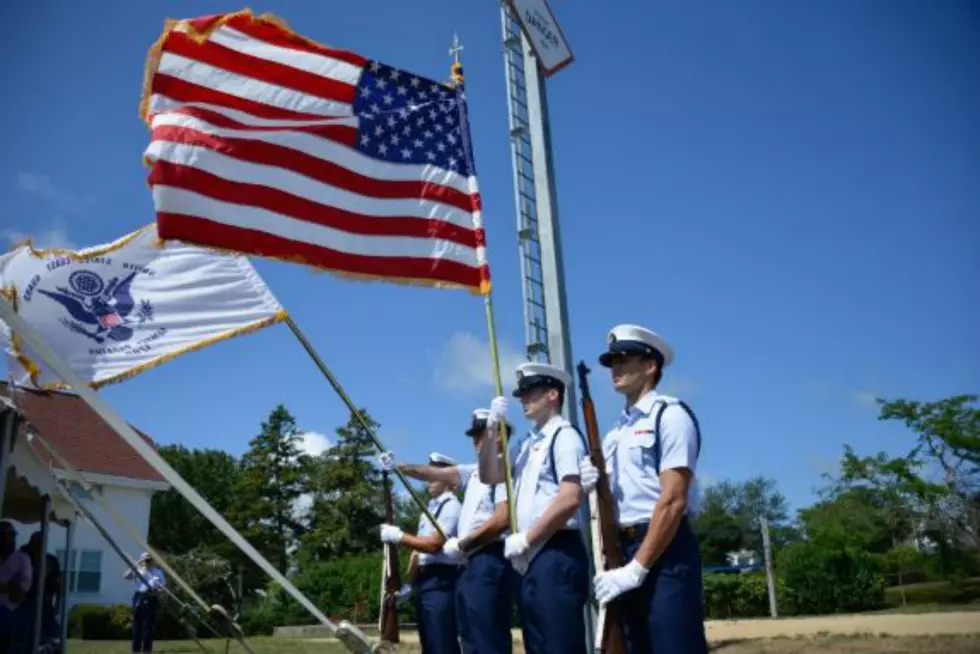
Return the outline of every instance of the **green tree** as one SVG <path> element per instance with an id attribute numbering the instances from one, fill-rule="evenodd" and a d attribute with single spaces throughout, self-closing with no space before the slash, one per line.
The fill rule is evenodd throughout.
<path id="1" fill-rule="evenodd" d="M 719 494 L 706 492 L 693 525 L 698 538 L 704 565 L 713 566 L 728 564 L 727 553 L 742 549 L 746 541 L 743 525 L 728 511 Z M 719 582 L 721 588 L 724 584 Z"/>
<path id="2" fill-rule="evenodd" d="M 305 569 L 315 562 L 353 555 L 380 552 L 378 528 L 383 519 L 383 491 L 380 471 L 375 464 L 377 449 L 367 430 L 351 415 L 346 424 L 336 429 L 337 442 L 311 463 L 310 476 L 311 505 L 307 516 L 309 530 L 302 540 L 298 556 Z M 360 414 L 374 431 L 378 426 L 363 409 Z"/>
<path id="3" fill-rule="evenodd" d="M 916 435 L 916 442 L 901 463 L 885 468 L 885 472 L 896 476 L 907 491 L 928 507 L 930 514 L 937 517 L 958 540 L 974 551 L 980 550 L 980 408 L 977 395 L 958 395 L 935 402 L 916 402 L 899 399 L 894 401 L 878 400 L 880 407 L 880 420 L 901 422 Z"/>
<path id="4" fill-rule="evenodd" d="M 703 556 L 714 564 L 726 563 L 725 553 L 745 548 L 762 553 L 762 541 L 759 518 L 764 516 L 770 524 L 770 533 L 775 549 L 793 538 L 793 533 L 789 524 L 789 511 L 786 497 L 778 490 L 775 480 L 760 475 L 743 482 L 723 481 L 705 488 L 701 497 L 699 513 L 694 522 L 694 528 L 700 538 Z"/>
<path id="5" fill-rule="evenodd" d="M 172 554 L 182 554 L 198 548 L 210 548 L 227 556 L 236 548 L 194 507 L 175 490 L 155 494 L 152 498 L 148 540 L 153 547 Z M 238 463 L 234 457 L 224 451 L 212 449 L 188 449 L 179 445 L 167 445 L 159 448 L 158 452 L 183 478 L 200 493 L 205 500 L 221 514 L 225 514 L 232 508 L 232 500 L 240 472 Z"/>
<path id="6" fill-rule="evenodd" d="M 825 499 L 811 506 L 799 511 L 799 522 L 807 538 L 817 543 L 832 547 L 844 547 L 851 546 L 873 553 L 882 554 L 899 544 L 907 541 L 912 534 L 915 518 L 912 509 L 894 494 L 881 492 L 877 489 L 863 486 L 846 486 L 841 488 L 833 487 L 825 493 Z"/>
<path id="7" fill-rule="evenodd" d="M 235 504 L 233 514 L 249 541 L 285 574 L 289 565 L 289 551 L 306 529 L 295 514 L 296 501 L 309 490 L 309 457 L 301 452 L 301 436 L 294 418 L 281 403 L 270 414 L 267 420 L 262 423 L 260 433 L 249 442 L 249 449 L 242 457 L 240 475 L 235 488 Z"/>

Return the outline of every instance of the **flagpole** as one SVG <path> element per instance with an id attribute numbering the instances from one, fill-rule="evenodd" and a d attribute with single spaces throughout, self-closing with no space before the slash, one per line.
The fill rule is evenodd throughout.
<path id="1" fill-rule="evenodd" d="M 484 296 L 484 301 L 495 389 L 496 396 L 503 396 L 503 387 L 500 369 L 499 355 L 491 293 L 487 292 Z M 499 436 L 503 455 L 505 487 L 509 511 L 510 528 L 512 533 L 517 533 L 516 513 L 514 505 L 512 473 L 509 448 L 506 432 L 506 422 L 502 420 L 499 426 Z"/>
<path id="2" fill-rule="evenodd" d="M 313 346 L 289 314 L 286 315 L 285 322 L 299 342 L 341 399 L 381 453 L 388 451 L 344 390 L 337 379 L 326 365 Z M 448 539 L 436 519 L 428 509 L 426 504 L 418 495 L 400 471 L 396 467 L 392 470 L 404 485 L 415 502 L 436 530 L 444 539 Z"/>
<path id="3" fill-rule="evenodd" d="M 496 396 L 502 396 L 504 391 L 502 382 L 491 290 L 488 286 L 483 293 L 494 385 Z M 504 478 L 508 509 L 510 528 L 512 533 L 517 533 L 517 528 L 512 477 L 509 448 L 506 430 L 506 421 L 502 420 L 499 425 L 499 436 L 502 452 L 504 467 Z M 456 87 L 464 82 L 463 70 L 459 55 L 463 48 L 459 42 L 458 36 L 454 35 L 453 45 L 449 52 L 455 58 L 451 70 L 452 87 Z"/>

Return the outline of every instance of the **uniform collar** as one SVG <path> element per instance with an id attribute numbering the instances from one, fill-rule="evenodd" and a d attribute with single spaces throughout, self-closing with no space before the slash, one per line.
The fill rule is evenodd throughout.
<path id="1" fill-rule="evenodd" d="M 429 504 L 432 505 L 436 505 L 448 497 L 453 495 L 452 491 L 447 490 L 442 494 L 430 499 Z"/>
<path id="2" fill-rule="evenodd" d="M 654 405 L 661 396 L 655 390 L 651 390 L 639 398 L 635 404 L 625 410 L 625 417 L 634 417 L 649 416 L 653 409 Z"/>
<path id="3" fill-rule="evenodd" d="M 556 414 L 549 419 L 542 427 L 532 426 L 530 433 L 533 439 L 538 440 L 544 437 L 552 436 L 562 427 L 568 424 L 566 419 L 560 414 Z"/>

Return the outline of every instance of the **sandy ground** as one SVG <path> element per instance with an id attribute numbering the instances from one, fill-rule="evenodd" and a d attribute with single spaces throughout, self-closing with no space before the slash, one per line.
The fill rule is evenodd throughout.
<path id="1" fill-rule="evenodd" d="M 706 630 L 709 642 L 724 643 L 767 638 L 792 638 L 829 635 L 860 635 L 919 636 L 980 634 L 980 611 L 915 614 L 886 614 L 830 616 L 778 619 L 751 619 L 724 621 L 716 620 L 706 622 Z M 418 643 L 417 632 L 406 632 L 401 633 L 401 642 L 406 643 Z M 520 643 L 520 630 L 512 631 L 516 643 Z M 325 643 L 333 639 L 309 639 Z"/>
<path id="2" fill-rule="evenodd" d="M 949 612 L 945 613 L 822 616 L 806 618 L 733 620 L 729 621 L 710 621 L 705 624 L 709 641 L 718 641 L 763 638 L 809 636 L 828 634 L 852 635 L 857 634 L 886 634 L 894 636 L 916 636 L 970 634 L 980 633 L 980 612 Z"/>

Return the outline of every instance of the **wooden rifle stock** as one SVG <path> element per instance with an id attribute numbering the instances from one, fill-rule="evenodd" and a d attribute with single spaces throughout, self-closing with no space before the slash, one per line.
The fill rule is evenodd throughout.
<path id="1" fill-rule="evenodd" d="M 387 643 L 396 644 L 400 642 L 397 602 L 397 595 L 401 586 L 399 560 L 397 546 L 389 543 L 384 543 L 384 567 L 382 585 L 381 607 L 379 619 L 379 628 L 381 639 Z M 389 524 L 394 524 L 394 505 L 391 480 L 389 480 L 388 473 L 383 471 L 383 478 L 385 509 L 385 521 Z"/>
<path id="2" fill-rule="evenodd" d="M 624 560 L 615 519 L 615 507 L 606 468 L 606 464 L 593 401 L 591 397 L 588 379 L 589 370 L 583 361 L 577 367 L 583 419 L 593 465 L 598 469 L 599 477 L 592 497 L 593 511 L 593 546 L 596 571 L 603 571 L 623 566 Z M 625 654 L 627 650 L 618 601 L 613 601 L 600 608 L 596 632 L 596 650 L 605 654 Z M 598 521 L 598 529 L 594 528 Z"/>

